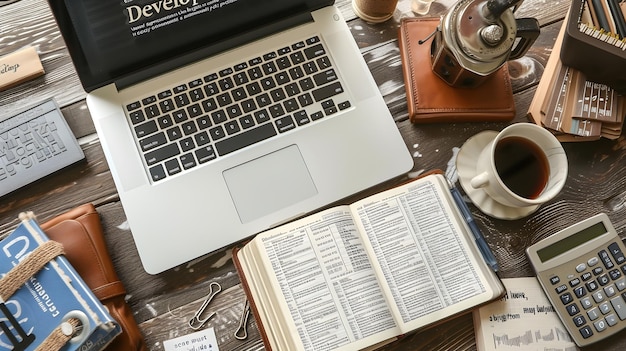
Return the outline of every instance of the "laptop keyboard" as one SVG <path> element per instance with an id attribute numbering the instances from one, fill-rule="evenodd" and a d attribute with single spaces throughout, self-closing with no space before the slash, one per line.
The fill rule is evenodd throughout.
<path id="1" fill-rule="evenodd" d="M 150 178 L 155 182 L 185 171 L 251 145 L 314 122 L 348 108 L 351 104 L 320 38 L 316 36 L 278 49 L 170 88 L 127 105 L 128 118 L 133 127 L 138 146 L 144 158 Z"/>

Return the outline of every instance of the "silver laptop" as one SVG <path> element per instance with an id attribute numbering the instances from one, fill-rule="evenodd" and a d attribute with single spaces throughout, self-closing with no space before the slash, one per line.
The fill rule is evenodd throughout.
<path id="1" fill-rule="evenodd" d="M 341 199 L 410 170 L 414 163 L 340 12 L 329 0 L 49 0 L 87 95 L 87 103 L 123 205 L 145 271 L 156 274 Z"/>

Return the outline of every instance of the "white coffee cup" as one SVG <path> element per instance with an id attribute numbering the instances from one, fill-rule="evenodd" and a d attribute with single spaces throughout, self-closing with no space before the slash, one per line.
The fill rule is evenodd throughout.
<path id="1" fill-rule="evenodd" d="M 506 206 L 520 208 L 540 205 L 554 198 L 562 189 L 566 181 L 568 170 L 568 162 L 563 147 L 554 135 L 541 126 L 529 123 L 518 123 L 509 126 L 502 130 L 481 152 L 477 162 L 476 174 L 470 181 L 472 188 L 484 190 L 489 197 Z"/>

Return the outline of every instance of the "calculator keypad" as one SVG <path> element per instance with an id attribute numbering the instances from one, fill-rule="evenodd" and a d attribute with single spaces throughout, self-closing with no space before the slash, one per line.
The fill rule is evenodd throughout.
<path id="1" fill-rule="evenodd" d="M 617 242 L 613 242 L 604 248 L 600 249 L 595 256 L 589 258 L 584 262 L 575 262 L 573 269 L 576 273 L 563 277 L 553 275 L 549 277 L 549 281 L 553 286 L 555 292 L 558 296 L 562 306 L 582 337 L 586 339 L 591 337 L 596 333 L 602 333 L 608 329 L 616 326 L 620 329 L 626 327 L 626 322 L 620 324 L 619 322 L 626 320 L 626 257 Z"/>

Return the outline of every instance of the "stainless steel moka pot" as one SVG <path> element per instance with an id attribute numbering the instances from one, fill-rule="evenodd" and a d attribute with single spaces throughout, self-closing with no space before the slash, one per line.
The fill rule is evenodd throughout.
<path id="1" fill-rule="evenodd" d="M 469 88 L 478 86 L 503 65 L 507 60 L 519 58 L 524 55 L 538 36 L 540 31 L 538 21 L 533 18 L 515 19 L 513 13 L 523 0 L 459 0 L 442 19 L 431 45 L 431 54 L 432 70 L 451 86 Z"/>

